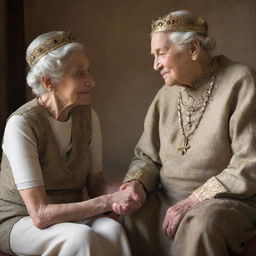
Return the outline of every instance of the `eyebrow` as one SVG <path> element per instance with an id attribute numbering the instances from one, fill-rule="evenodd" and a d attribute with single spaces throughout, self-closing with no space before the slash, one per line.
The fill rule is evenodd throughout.
<path id="1" fill-rule="evenodd" d="M 156 54 L 154 52 L 158 53 L 158 52 L 162 49 L 158 48 L 153 51 L 155 52 L 150 51 L 150 54 L 152 55 Z"/>

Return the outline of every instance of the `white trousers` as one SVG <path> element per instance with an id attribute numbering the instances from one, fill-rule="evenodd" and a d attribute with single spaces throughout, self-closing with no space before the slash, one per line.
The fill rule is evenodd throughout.
<path id="1" fill-rule="evenodd" d="M 28 216 L 21 219 L 13 226 L 10 237 L 10 243 L 12 251 L 17 255 L 22 256 L 42 255 L 43 256 L 131 256 L 130 248 L 128 242 L 124 229 L 120 224 L 112 219 L 105 217 L 94 218 L 81 222 L 67 222 L 53 225 L 42 230 L 38 229 L 33 225 L 31 217 Z"/>

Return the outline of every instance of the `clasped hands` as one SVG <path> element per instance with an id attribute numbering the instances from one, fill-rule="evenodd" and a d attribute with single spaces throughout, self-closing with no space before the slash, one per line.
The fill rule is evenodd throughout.
<path id="1" fill-rule="evenodd" d="M 112 199 L 111 197 L 112 204 L 112 208 L 113 212 L 119 215 L 128 215 L 137 210 L 142 206 L 146 199 L 146 194 L 144 189 L 140 182 L 135 180 L 128 183 L 123 184 L 119 189 L 119 191 L 112 194 Z"/>
<path id="2" fill-rule="evenodd" d="M 139 209 L 146 200 L 146 194 L 144 189 L 142 185 L 139 181 L 131 181 L 131 182 L 123 184 L 120 188 L 118 192 L 111 194 L 113 195 L 112 202 L 113 200 L 112 208 L 113 212 L 119 215 L 128 215 L 133 212 Z M 172 239 L 174 239 L 177 230 L 181 221 L 187 212 L 194 207 L 200 202 L 192 193 L 190 196 L 174 205 L 169 208 L 166 212 L 162 226 L 162 230 L 164 234 Z"/>

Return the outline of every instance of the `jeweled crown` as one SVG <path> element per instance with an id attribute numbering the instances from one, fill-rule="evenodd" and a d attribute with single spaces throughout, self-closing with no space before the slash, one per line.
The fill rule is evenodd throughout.
<path id="1" fill-rule="evenodd" d="M 170 30 L 171 31 L 179 31 L 181 32 L 194 31 L 206 36 L 208 35 L 208 25 L 205 19 L 204 19 L 200 17 L 195 17 L 191 15 L 183 15 L 178 17 L 174 17 L 169 14 L 169 15 L 166 16 L 155 21 L 153 19 L 151 27 L 152 28 L 152 32 L 166 31 Z"/>
<path id="2" fill-rule="evenodd" d="M 27 62 L 30 67 L 31 68 L 34 64 L 38 62 L 40 58 L 41 58 L 53 50 L 58 48 L 62 46 L 76 41 L 76 40 L 72 34 L 71 32 L 63 32 L 62 34 L 52 37 L 48 39 L 42 44 L 41 44 L 34 49 L 31 54 L 26 57 Z"/>

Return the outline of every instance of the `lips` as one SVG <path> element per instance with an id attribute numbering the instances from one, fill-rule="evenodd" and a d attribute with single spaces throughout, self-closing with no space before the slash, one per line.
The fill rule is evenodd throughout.
<path id="1" fill-rule="evenodd" d="M 84 91 L 78 93 L 85 94 L 91 94 L 91 90 L 87 90 L 89 91 Z"/>
<path id="2" fill-rule="evenodd" d="M 87 91 L 89 92 L 79 92 L 80 95 L 91 95 L 91 91 Z"/>
<path id="3" fill-rule="evenodd" d="M 169 75 L 169 71 L 161 71 L 161 74 L 164 79 L 165 79 L 165 77 Z"/>

